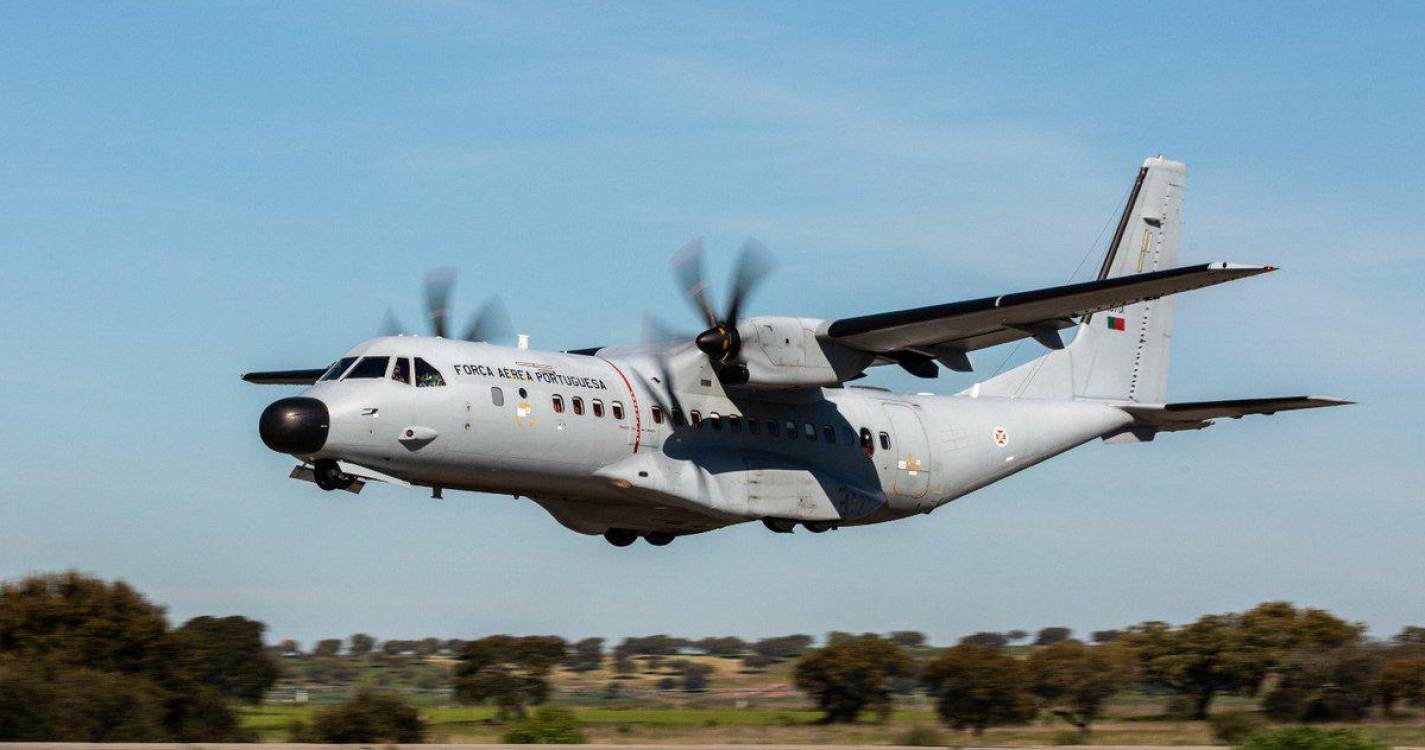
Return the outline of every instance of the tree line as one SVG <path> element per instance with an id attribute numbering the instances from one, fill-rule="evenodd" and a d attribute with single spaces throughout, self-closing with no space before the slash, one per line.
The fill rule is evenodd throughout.
<path id="1" fill-rule="evenodd" d="M 0 584 L 0 740 L 149 741 L 199 742 L 250 739 L 237 722 L 234 705 L 260 702 L 290 661 L 437 660 L 450 666 L 448 684 L 454 702 L 493 705 L 500 720 L 515 721 L 552 697 L 554 671 L 587 672 L 608 668 L 616 679 L 644 668 L 672 671 L 658 686 L 695 693 L 708 690 L 714 670 L 697 656 L 739 660 L 744 671 L 788 663 L 793 683 L 834 723 L 888 715 L 898 695 L 926 694 L 946 726 L 976 732 L 1049 714 L 1087 732 L 1113 696 L 1131 688 L 1162 696 L 1168 715 L 1204 719 L 1220 695 L 1255 696 L 1266 716 L 1284 722 L 1361 720 L 1376 712 L 1389 715 L 1403 705 L 1425 706 L 1425 628 L 1411 627 L 1385 642 L 1367 639 L 1364 627 L 1322 611 L 1271 601 L 1240 613 L 1211 614 L 1181 625 L 1150 621 L 1077 639 L 1069 628 L 974 633 L 948 648 L 933 648 L 919 631 L 855 634 L 833 630 L 820 641 L 804 633 L 749 641 L 732 635 L 689 640 L 664 634 L 627 638 L 612 647 L 602 638 L 497 635 L 468 640 L 430 638 L 380 641 L 367 634 L 317 641 L 309 652 L 293 641 L 264 645 L 264 624 L 238 616 L 195 618 L 173 627 L 164 611 L 123 582 L 108 582 L 71 572 Z M 317 741 L 413 741 L 424 732 L 418 713 L 392 694 L 362 690 L 347 704 L 323 709 L 300 737 Z"/>

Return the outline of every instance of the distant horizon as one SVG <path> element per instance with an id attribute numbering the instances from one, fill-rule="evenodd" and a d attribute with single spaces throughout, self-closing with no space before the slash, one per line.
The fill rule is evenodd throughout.
<path id="1" fill-rule="evenodd" d="M 1401 3 L 1358 8 L 1213 5 L 1188 7 L 808 3 L 605 6 L 401 3 L 319 5 L 9 5 L 0 53 L 0 142 L 5 144 L 0 302 L 9 359 L 0 376 L 11 437 L 0 454 L 0 579 L 71 568 L 129 581 L 176 619 L 235 613 L 268 623 L 270 636 L 310 641 L 360 623 L 372 633 L 723 634 L 923 631 L 936 642 L 1053 619 L 1082 633 L 1156 619 L 1176 623 L 1280 599 L 1368 623 L 1379 638 L 1425 622 L 1425 394 L 1425 340 L 1418 323 L 1425 280 L 1425 238 L 1409 222 L 1425 190 L 1425 98 L 1417 95 L 1425 5 Z M 266 450 L 256 432 L 262 408 L 297 389 L 242 383 L 242 371 L 320 367 L 379 330 L 388 308 L 404 321 L 421 320 L 420 284 L 428 268 L 457 268 L 452 313 L 461 320 L 498 292 L 536 349 L 639 342 L 645 311 L 686 329 L 698 321 L 671 277 L 670 258 L 690 239 L 703 236 L 716 293 L 745 237 L 760 239 L 779 261 L 747 312 L 832 319 L 1057 285 L 1090 277 L 1142 159 L 1158 154 L 1188 163 L 1181 262 L 1229 261 L 1279 266 L 1276 273 L 1177 296 L 1168 394 L 1175 401 L 1322 394 L 1358 401 L 1354 406 L 1231 420 L 1138 445 L 1089 444 L 912 520 L 817 534 L 772 534 L 756 523 L 627 550 L 566 530 L 528 499 L 370 485 L 358 497 L 287 479 L 295 460 Z M 923 381 L 880 367 L 862 383 L 948 396 L 1039 353 L 1032 342 L 971 354 L 976 370 Z"/>

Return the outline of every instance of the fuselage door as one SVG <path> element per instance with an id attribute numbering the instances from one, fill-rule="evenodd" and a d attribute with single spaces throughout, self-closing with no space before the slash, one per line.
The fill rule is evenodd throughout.
<path id="1" fill-rule="evenodd" d="M 881 450 L 881 445 L 876 446 L 883 453 L 889 453 L 887 469 L 891 470 L 891 485 L 889 494 L 909 498 L 922 498 L 928 493 L 931 465 L 929 444 L 921 421 L 914 408 L 901 404 L 885 402 L 881 405 L 890 427 L 891 445 L 889 451 Z"/>

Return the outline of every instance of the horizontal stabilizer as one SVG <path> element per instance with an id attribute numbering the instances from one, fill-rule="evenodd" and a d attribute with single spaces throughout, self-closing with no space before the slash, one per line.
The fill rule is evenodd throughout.
<path id="1" fill-rule="evenodd" d="M 315 369 L 289 370 L 245 373 L 241 376 L 244 381 L 257 384 L 294 385 L 313 385 L 328 368 Z"/>
<path id="2" fill-rule="evenodd" d="M 1281 411 L 1348 405 L 1355 402 L 1329 397 L 1319 396 L 1297 396 L 1290 397 L 1260 398 L 1172 403 L 1160 405 L 1120 405 L 1119 407 L 1134 417 L 1136 426 L 1155 428 L 1161 430 L 1199 429 L 1208 425 L 1215 419 L 1224 418 L 1236 419 L 1247 415 L 1260 414 L 1269 415 Z"/>

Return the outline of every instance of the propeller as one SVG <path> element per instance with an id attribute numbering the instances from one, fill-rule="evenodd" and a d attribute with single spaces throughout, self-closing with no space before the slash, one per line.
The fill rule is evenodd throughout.
<path id="1" fill-rule="evenodd" d="M 722 383 L 733 384 L 746 382 L 747 372 L 745 367 L 734 363 L 742 345 L 737 326 L 744 303 L 774 266 L 769 252 L 757 241 L 749 238 L 743 245 L 732 276 L 731 290 L 725 314 L 719 315 L 711 302 L 702 262 L 702 240 L 693 240 L 674 257 L 673 266 L 675 275 L 695 309 L 709 327 L 694 338 L 695 345 L 711 359 Z"/>
<path id="2" fill-rule="evenodd" d="M 438 337 L 449 337 L 450 327 L 449 302 L 455 279 L 455 271 L 449 267 L 429 271 L 425 277 L 424 294 L 431 334 Z M 507 341 L 513 338 L 513 324 L 499 295 L 493 295 L 470 319 L 461 336 L 464 340 L 491 342 Z M 397 335 L 409 332 L 389 307 L 381 328 L 383 335 Z"/>
<path id="3" fill-rule="evenodd" d="M 686 341 L 693 336 L 689 333 L 676 330 L 654 316 L 646 313 L 644 317 L 642 335 L 642 345 L 643 354 L 653 360 L 656 368 L 655 380 L 661 385 L 662 389 L 649 387 L 649 391 L 658 399 L 659 390 L 666 390 L 670 403 L 660 405 L 670 413 L 674 410 L 681 412 L 681 404 L 677 395 L 673 371 L 669 364 L 670 355 L 667 349 L 667 342 L 678 341 Z"/>

